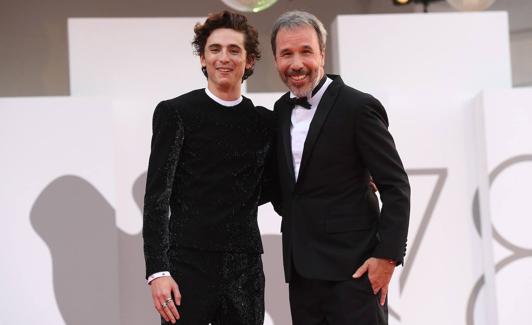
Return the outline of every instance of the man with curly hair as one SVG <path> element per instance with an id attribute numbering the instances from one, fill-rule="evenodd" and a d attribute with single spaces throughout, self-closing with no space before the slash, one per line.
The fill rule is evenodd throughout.
<path id="1" fill-rule="evenodd" d="M 261 258 L 262 246 L 257 221 L 257 205 L 268 200 L 262 188 L 265 167 L 270 152 L 273 122 L 272 113 L 264 108 L 254 106 L 251 100 L 241 95 L 241 82 L 252 74 L 254 63 L 260 58 L 257 30 L 248 24 L 246 17 L 232 12 L 225 11 L 209 15 L 205 23 L 195 25 L 194 51 L 200 56 L 201 68 L 207 79 L 207 88 L 195 90 L 173 99 L 163 101 L 157 105 L 153 118 L 153 132 L 144 203 L 144 219 L 143 232 L 147 279 L 151 289 L 154 306 L 161 315 L 163 324 L 172 323 L 202 325 L 243 325 L 264 324 L 264 277 Z"/>

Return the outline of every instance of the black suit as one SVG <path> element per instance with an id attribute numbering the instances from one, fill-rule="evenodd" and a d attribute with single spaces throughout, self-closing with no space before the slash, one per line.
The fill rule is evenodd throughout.
<path id="1" fill-rule="evenodd" d="M 388 119 L 384 108 L 375 98 L 345 85 L 339 76 L 330 76 L 333 80 L 324 93 L 313 118 L 306 138 L 297 183 L 294 173 L 290 133 L 292 108 L 287 102 L 289 92 L 277 101 L 274 109 L 277 116 L 277 153 L 279 180 L 281 185 L 283 253 L 286 282 L 292 282 L 294 269 L 303 278 L 316 280 L 337 281 L 350 280 L 353 273 L 369 257 L 389 258 L 402 263 L 405 252 L 408 227 L 410 189 L 407 176 L 388 129 Z M 369 186 L 370 174 L 377 185 L 383 205 L 380 212 L 377 198 Z"/>

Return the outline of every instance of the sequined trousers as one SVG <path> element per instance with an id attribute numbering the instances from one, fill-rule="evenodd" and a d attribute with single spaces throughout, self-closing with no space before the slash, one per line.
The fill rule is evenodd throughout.
<path id="1" fill-rule="evenodd" d="M 264 320 L 264 287 L 265 283 L 261 255 L 256 253 L 217 252 L 185 248 L 180 248 L 174 252 L 169 253 L 172 275 L 178 284 L 182 298 L 178 310 L 181 317 L 176 324 L 183 325 L 262 325 Z M 171 324 L 162 320 L 163 325 Z"/>

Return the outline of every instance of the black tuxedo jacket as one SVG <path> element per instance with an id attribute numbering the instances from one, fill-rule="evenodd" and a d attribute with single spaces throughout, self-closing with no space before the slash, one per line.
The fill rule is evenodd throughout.
<path id="1" fill-rule="evenodd" d="M 345 85 L 339 76 L 328 75 L 333 80 L 322 97 L 309 129 L 305 144 L 297 182 L 294 173 L 290 132 L 292 107 L 287 103 L 288 93 L 281 97 L 274 106 L 277 118 L 277 161 L 281 195 L 280 212 L 282 218 L 283 257 L 286 281 L 290 281 L 293 267 L 305 278 L 339 281 L 349 279 L 358 267 L 369 257 L 390 258 L 402 264 L 406 248 L 410 203 L 410 189 L 409 182 L 391 135 L 388 131 L 388 119 L 384 108 L 375 98 Z M 380 194 L 383 209 L 379 209 L 378 199 L 369 186 L 370 174 L 374 179 Z"/>

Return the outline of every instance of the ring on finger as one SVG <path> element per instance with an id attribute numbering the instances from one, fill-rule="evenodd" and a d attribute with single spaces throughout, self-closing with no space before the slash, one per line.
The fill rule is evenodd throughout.
<path id="1" fill-rule="evenodd" d="M 169 303 L 170 302 L 174 300 L 170 297 L 168 297 L 165 301 L 165 303 Z"/>
<path id="2" fill-rule="evenodd" d="M 167 302 L 163 302 L 165 303 L 162 303 L 162 307 L 165 308 L 169 307 L 168 306 Z"/>

